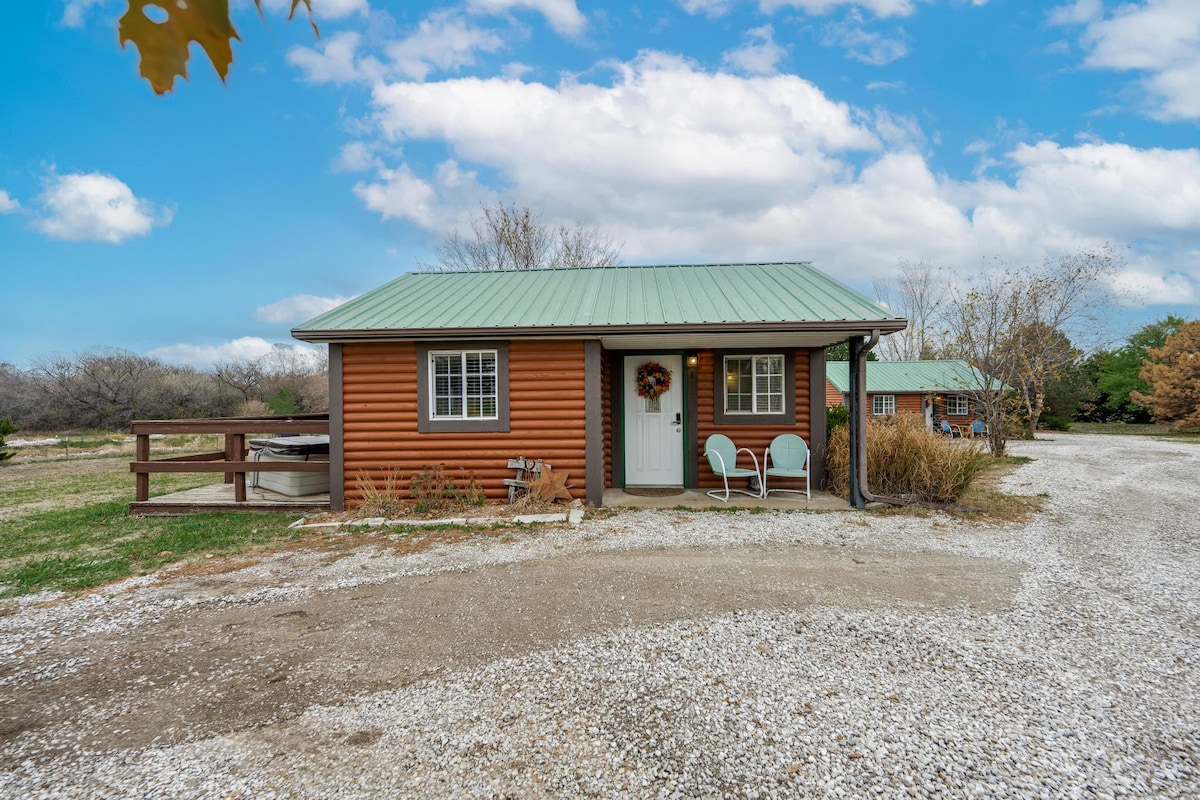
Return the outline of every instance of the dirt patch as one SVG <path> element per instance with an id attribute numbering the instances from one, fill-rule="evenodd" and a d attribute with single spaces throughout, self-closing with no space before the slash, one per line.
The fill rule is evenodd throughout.
<path id="1" fill-rule="evenodd" d="M 987 609 L 1006 608 L 1020 581 L 1014 564 L 936 554 L 902 554 L 805 546 L 710 550 L 682 549 L 585 554 L 405 578 L 291 598 L 282 590 L 277 601 L 194 603 L 196 597 L 225 598 L 244 589 L 237 574 L 184 576 L 171 583 L 179 607 L 164 602 L 159 617 L 128 630 L 102 629 L 78 636 L 49 638 L 0 667 L 0 768 L 10 769 L 26 758 L 38 760 L 75 750 L 99 752 L 166 744 L 263 725 L 296 716 L 313 704 L 337 704 L 354 695 L 403 686 L 439 674 L 612 629 L 690 619 L 742 609 L 794 609 L 812 606 L 941 608 L 967 605 Z"/>

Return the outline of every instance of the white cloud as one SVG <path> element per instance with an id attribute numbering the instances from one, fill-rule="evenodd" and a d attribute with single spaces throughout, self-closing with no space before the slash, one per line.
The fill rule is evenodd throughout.
<path id="1" fill-rule="evenodd" d="M 910 0 L 760 0 L 760 8 L 765 12 L 769 13 L 781 8 L 789 7 L 799 9 L 810 15 L 825 15 L 831 13 L 840 6 L 848 6 L 854 9 L 865 9 L 876 17 L 909 16 L 914 12 L 914 3 Z"/>
<path id="2" fill-rule="evenodd" d="M 43 214 L 32 223 L 36 229 L 53 238 L 72 240 L 90 240 L 118 244 L 130 238 L 148 234 L 153 227 L 169 224 L 173 216 L 172 210 L 135 196 L 127 185 L 113 176 L 96 172 L 88 174 L 77 173 L 60 176 L 53 173 L 48 179 L 46 188 L 39 198 Z"/>
<path id="3" fill-rule="evenodd" d="M 573 0 L 467 0 L 467 8 L 474 13 L 504 14 L 514 9 L 528 9 L 543 15 L 552 28 L 562 36 L 577 36 L 582 33 L 587 24 L 586 18 L 579 10 Z"/>
<path id="4" fill-rule="evenodd" d="M 905 81 L 873 81 L 866 84 L 865 88 L 870 91 L 888 91 L 901 92 L 905 91 L 907 87 Z"/>
<path id="5" fill-rule="evenodd" d="M 922 151 L 929 143 L 915 119 L 835 103 L 815 86 L 793 75 L 749 76 L 709 72 L 678 56 L 646 52 L 630 63 L 610 64 L 616 75 L 607 85 L 564 79 L 555 86 L 515 80 L 465 78 L 438 82 L 378 84 L 372 94 L 381 146 L 394 148 L 354 190 L 367 207 L 385 218 L 406 220 L 439 236 L 497 195 L 542 211 L 547 221 L 596 225 L 623 243 L 630 262 L 808 258 L 836 275 L 862 280 L 892 271 L 901 258 L 931 261 L 970 274 L 985 256 L 1026 264 L 1109 241 L 1138 247 L 1137 272 L 1165 276 L 1163 285 L 1182 292 L 1200 279 L 1200 259 L 1193 254 L 1200 231 L 1200 149 L 1142 149 L 1093 138 L 1065 147 L 998 120 L 992 137 L 969 144 L 967 151 L 1004 170 L 1005 179 L 982 174 L 962 182 L 934 172 Z M 402 144 L 433 141 L 452 154 L 432 171 L 403 157 Z M 1165 297 L 1165 291 L 1146 291 L 1145 297 Z"/>
<path id="6" fill-rule="evenodd" d="M 503 66 L 501 72 L 502 76 L 509 79 L 519 79 L 535 71 L 535 67 L 519 62 L 510 62 Z"/>
<path id="7" fill-rule="evenodd" d="M 778 63 L 786 54 L 786 49 L 775 42 L 773 38 L 773 27 L 769 24 L 747 31 L 742 46 L 723 55 L 723 62 L 741 72 L 753 75 L 768 75 L 776 73 Z"/>
<path id="8" fill-rule="evenodd" d="M 420 22 L 416 31 L 404 39 L 389 45 L 386 49 L 394 74 L 423 81 L 433 68 L 443 71 L 455 70 L 475 64 L 475 52 L 496 52 L 503 48 L 504 41 L 494 32 L 476 27 L 452 12 L 434 12 Z"/>
<path id="9" fill-rule="evenodd" d="M 323 40 L 313 47 L 297 46 L 292 48 L 287 55 L 289 63 L 301 69 L 306 80 L 315 83 L 335 83 L 370 82 L 390 77 L 424 80 L 434 71 L 454 71 L 477 64 L 475 54 L 497 52 L 504 48 L 504 40 L 494 32 L 475 26 L 456 13 L 443 11 L 433 13 L 419 22 L 415 30 L 408 36 L 385 45 L 383 59 L 361 53 L 362 37 L 356 32 L 340 32 Z"/>
<path id="10" fill-rule="evenodd" d="M 0 215 L 4 215 L 14 213 L 21 209 L 21 205 L 15 198 L 11 197 L 7 191 L 0 189 Z"/>
<path id="11" fill-rule="evenodd" d="M 1007 155 L 1018 172 L 1013 186 L 994 182 L 981 182 L 978 187 L 979 202 L 975 209 L 977 221 L 981 214 L 991 215 L 1023 230 L 1041 230 L 1048 234 L 1052 226 L 1082 237 L 1127 239 L 1184 232 L 1200 232 L 1200 150 L 1137 149 L 1124 144 L 1106 143 L 1065 147 L 1044 140 L 1033 145 L 1020 145 Z"/>
<path id="12" fill-rule="evenodd" d="M 353 298 L 340 296 L 328 298 L 299 293 L 267 305 L 258 307 L 254 314 L 254 318 L 259 321 L 274 324 L 300 323 L 313 318 L 352 299 Z"/>
<path id="13" fill-rule="evenodd" d="M 1200 4 L 1193 0 L 1157 0 L 1119 5 L 1108 16 L 1082 0 L 1059 11 L 1050 18 L 1061 24 L 1081 24 L 1085 26 L 1080 38 L 1081 44 L 1089 51 L 1083 62 L 1089 68 L 1139 72 L 1145 74 L 1138 84 L 1147 96 L 1145 112 L 1152 116 L 1163 120 L 1200 119 Z"/>
<path id="14" fill-rule="evenodd" d="M 201 344 L 179 343 L 153 349 L 146 355 L 169 364 L 187 365 L 202 369 L 223 361 L 238 360 L 255 360 L 281 351 L 285 355 L 314 366 L 322 363 L 323 355 L 318 349 L 299 344 L 274 344 L 258 337 L 241 337 L 231 341 L 219 344 Z"/>
<path id="15" fill-rule="evenodd" d="M 725 14 L 736 4 L 738 0 L 677 0 L 680 7 L 690 15 L 704 14 L 710 18 L 716 18 Z"/>
<path id="16" fill-rule="evenodd" d="M 679 57 L 645 52 L 632 64 L 616 65 L 618 77 L 611 87 L 565 81 L 555 87 L 509 80 L 468 78 L 437 83 L 380 85 L 375 88 L 376 120 L 388 140 L 446 140 L 459 163 L 470 162 L 498 172 L 535 208 L 556 209 L 568 220 L 586 221 L 597 205 L 615 205 L 633 219 L 672 208 L 681 215 L 699 207 L 736 213 L 767 204 L 777 192 L 788 193 L 830 179 L 846 167 L 829 153 L 878 149 L 879 139 L 852 118 L 850 107 L 830 101 L 813 84 L 791 75 L 745 78 L 724 74 L 708 75 Z M 462 195 L 474 182 L 469 173 L 443 165 L 438 189 L 405 166 L 381 171 L 377 182 L 355 188 L 368 206 L 390 217 L 406 217 L 425 227 L 437 226 L 460 210 L 446 207 L 444 186 Z M 467 209 L 478 207 L 477 198 L 464 202 Z"/>
<path id="17" fill-rule="evenodd" d="M 433 186 L 416 176 L 406 164 L 394 169 L 381 168 L 374 182 L 359 181 L 352 190 L 363 202 L 366 208 L 379 213 L 383 219 L 407 219 L 426 229 L 433 229 L 440 225 L 436 209 L 437 197 Z"/>
<path id="18" fill-rule="evenodd" d="M 383 167 L 382 163 L 376 155 L 374 147 L 371 143 L 360 141 L 345 143 L 333 165 L 334 170 L 341 172 L 364 172 L 376 167 Z"/>
<path id="19" fill-rule="evenodd" d="M 1126 269 L 1113 278 L 1112 285 L 1118 298 L 1126 305 L 1172 305 L 1200 303 L 1200 282 L 1194 272 L 1191 276 L 1181 272 L 1152 268 L 1146 269 Z"/>
<path id="20" fill-rule="evenodd" d="M 1049 13 L 1047 19 L 1051 24 L 1060 25 L 1081 25 L 1098 18 L 1102 15 L 1104 9 L 1102 0 L 1077 0 L 1066 5 L 1053 8 Z"/>
<path id="21" fill-rule="evenodd" d="M 844 20 L 831 22 L 826 25 L 822 33 L 822 45 L 842 47 L 849 57 L 864 63 L 878 66 L 887 64 L 905 56 L 909 51 L 903 31 L 898 28 L 896 36 L 889 36 L 869 31 L 864 27 L 864 20 L 857 10 L 849 12 Z"/>
<path id="22" fill-rule="evenodd" d="M 305 72 L 305 79 L 314 83 L 347 83 L 369 78 L 379 71 L 369 66 L 378 63 L 368 59 L 365 65 L 358 62 L 355 57 L 362 37 L 357 33 L 344 31 L 322 39 L 315 49 L 296 45 L 287 54 L 287 61 Z"/>
<path id="23" fill-rule="evenodd" d="M 91 7 L 103 4 L 106 0 L 65 0 L 63 14 L 61 20 L 61 24 L 66 27 L 82 27 L 84 23 L 84 16 Z"/>
<path id="24" fill-rule="evenodd" d="M 356 14 L 365 16 L 370 10 L 367 0 L 317 0 L 313 5 L 313 13 L 316 21 L 339 19 Z M 262 5 L 269 11 L 288 13 L 292 7 L 292 0 L 262 0 Z M 306 12 L 302 6 L 296 11 L 298 15 Z M 94 3 L 98 0 L 88 0 Z"/>

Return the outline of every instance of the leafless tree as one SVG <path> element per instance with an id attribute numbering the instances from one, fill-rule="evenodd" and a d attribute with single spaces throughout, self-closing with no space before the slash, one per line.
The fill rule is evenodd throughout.
<path id="1" fill-rule="evenodd" d="M 876 348 L 885 361 L 935 359 L 944 345 L 945 327 L 940 318 L 947 296 L 945 276 L 926 262 L 901 261 L 900 270 L 892 280 L 875 280 L 874 285 L 877 299 L 886 305 L 896 314 L 908 319 L 908 327 L 903 331 L 884 337 Z"/>
<path id="2" fill-rule="evenodd" d="M 612 266 L 620 263 L 620 246 L 598 229 L 581 226 L 551 228 L 529 209 L 498 201 L 492 205 L 481 205 L 481 213 L 471 218 L 469 235 L 454 230 L 435 249 L 436 263 L 421 265 L 428 271 L 475 271 L 540 269 L 558 267 L 585 267 Z"/>
<path id="3" fill-rule="evenodd" d="M 986 271 L 968 288 L 952 287 L 944 318 L 949 330 L 951 353 L 968 361 L 983 374 L 982 386 L 969 388 L 986 412 L 993 454 L 1000 455 L 1004 449 L 1003 431 L 1010 425 L 1019 424 L 1027 438 L 1032 438 L 1045 405 L 1047 385 L 1080 354 L 1070 340 L 1096 340 L 1103 328 L 1103 314 L 1112 300 L 1105 287 L 1106 278 L 1114 274 L 1122 259 L 1107 245 L 1097 250 L 1083 250 L 1046 262 L 1038 270 L 996 269 Z M 1014 391 L 996 394 L 990 387 L 1000 381 Z M 1004 407 L 1015 400 L 1015 406 Z"/>
<path id="4" fill-rule="evenodd" d="M 213 368 L 213 375 L 217 382 L 238 392 L 245 401 L 251 400 L 266 379 L 266 373 L 261 359 L 237 358 L 216 363 Z"/>

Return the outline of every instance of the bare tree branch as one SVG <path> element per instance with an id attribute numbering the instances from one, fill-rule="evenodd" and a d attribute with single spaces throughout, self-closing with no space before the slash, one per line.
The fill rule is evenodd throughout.
<path id="1" fill-rule="evenodd" d="M 475 271 L 540 269 L 560 267 L 585 267 L 612 266 L 620 263 L 620 246 L 605 234 L 595 229 L 582 226 L 551 228 L 529 209 L 498 201 L 492 205 L 482 205 L 480 214 L 472 218 L 470 236 L 454 230 L 435 248 L 436 263 L 422 264 L 422 268 L 429 271 Z"/>

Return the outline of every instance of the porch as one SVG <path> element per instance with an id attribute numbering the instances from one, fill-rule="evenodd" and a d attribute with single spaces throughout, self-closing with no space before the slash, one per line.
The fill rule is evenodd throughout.
<path id="1" fill-rule="evenodd" d="M 672 509 L 678 507 L 691 509 L 726 508 L 746 509 L 757 508 L 776 510 L 807 511 L 842 511 L 852 509 L 848 501 L 823 491 L 813 490 L 811 500 L 807 501 L 803 494 L 773 494 L 763 499 L 733 493 L 727 503 L 709 496 L 703 490 L 683 489 L 677 494 L 648 496 L 630 493 L 618 488 L 609 488 L 604 491 L 603 502 L 605 507 L 613 506 L 654 509 Z"/>

